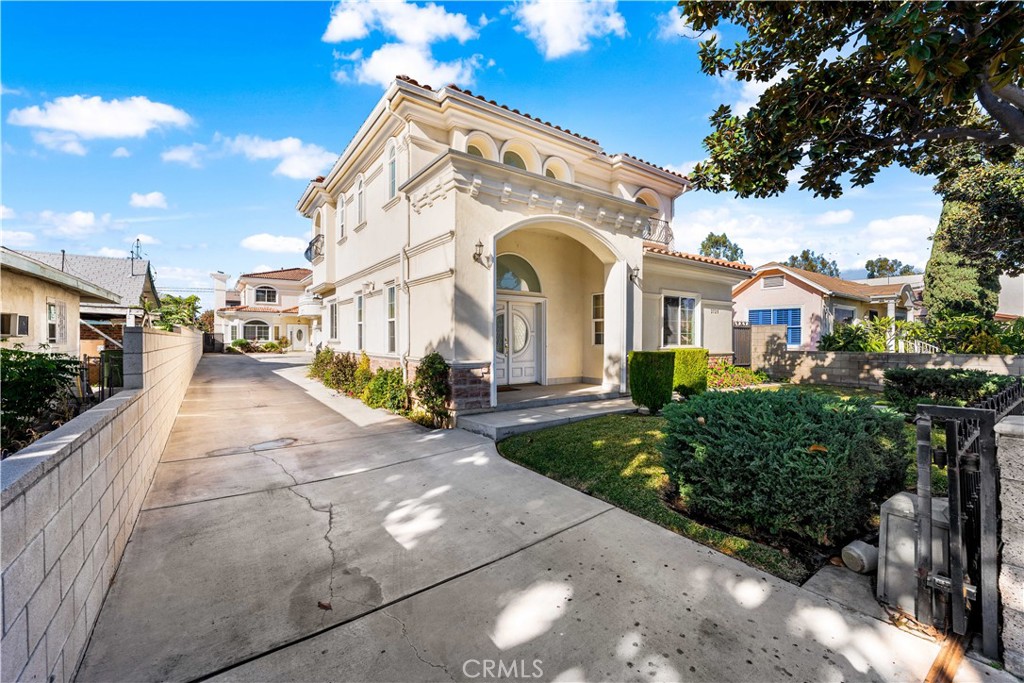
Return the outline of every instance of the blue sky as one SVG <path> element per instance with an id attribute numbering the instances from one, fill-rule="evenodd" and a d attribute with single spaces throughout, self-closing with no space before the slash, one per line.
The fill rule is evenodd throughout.
<path id="1" fill-rule="evenodd" d="M 380 97 L 388 80 L 400 72 L 436 87 L 450 82 L 599 140 L 607 153 L 626 152 L 683 172 L 702 157 L 709 113 L 722 102 L 742 109 L 755 101 L 761 86 L 704 76 L 699 70 L 696 41 L 683 35 L 672 2 L 583 3 L 526 1 L 513 4 L 452 2 L 434 4 L 372 3 L 3 3 L 0 7 L 3 244 L 15 248 L 124 256 L 137 236 L 156 267 L 158 289 L 210 287 L 210 270 L 237 274 L 262 268 L 300 266 L 309 229 L 293 208 L 309 178 L 327 170 Z M 685 195 L 676 204 L 676 249 L 695 251 L 708 231 L 724 231 L 746 251 L 746 261 L 755 265 L 809 248 L 835 259 L 846 274 L 855 277 L 866 259 L 882 254 L 924 267 L 941 206 L 928 180 L 899 168 L 883 171 L 872 186 L 826 201 L 795 189 L 771 200 L 746 200 L 700 192 Z"/>

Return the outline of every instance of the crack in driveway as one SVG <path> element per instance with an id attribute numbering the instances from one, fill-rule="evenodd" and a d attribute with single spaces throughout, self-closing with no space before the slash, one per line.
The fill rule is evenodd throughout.
<path id="1" fill-rule="evenodd" d="M 407 643 L 414 653 L 417 659 L 427 665 L 433 668 L 441 669 L 452 681 L 456 680 L 454 676 L 448 669 L 446 665 L 432 662 L 424 658 L 410 639 L 406 625 L 402 620 L 385 610 L 381 613 L 397 622 L 402 627 L 402 638 Z"/>

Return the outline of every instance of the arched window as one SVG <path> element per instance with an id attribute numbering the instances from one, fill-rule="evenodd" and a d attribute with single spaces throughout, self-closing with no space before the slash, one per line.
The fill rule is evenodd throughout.
<path id="1" fill-rule="evenodd" d="M 550 168 L 545 171 L 545 176 L 549 178 L 556 179 L 557 179 L 557 177 L 553 171 Z"/>
<path id="2" fill-rule="evenodd" d="M 503 156 L 502 162 L 507 165 L 523 170 L 527 169 L 525 162 L 520 155 L 512 151 L 506 151 Z"/>
<path id="3" fill-rule="evenodd" d="M 397 159 L 396 148 L 392 140 L 389 144 L 387 152 L 387 167 L 388 199 L 394 198 L 397 193 Z"/>
<path id="4" fill-rule="evenodd" d="M 345 203 L 344 192 L 338 197 L 335 219 L 336 217 L 336 225 L 337 239 L 340 240 L 345 236 Z"/>
<path id="5" fill-rule="evenodd" d="M 469 145 L 467 148 L 467 152 L 469 155 L 481 158 L 484 158 L 484 155 L 480 148 L 474 145 Z"/>
<path id="6" fill-rule="evenodd" d="M 323 234 L 322 215 L 322 210 L 317 210 L 314 216 L 313 223 L 313 234 L 314 238 Z"/>
<path id="7" fill-rule="evenodd" d="M 255 289 L 255 303 L 278 303 L 277 291 L 272 287 L 264 285 L 265 286 L 260 286 Z"/>
<path id="8" fill-rule="evenodd" d="M 504 254 L 497 257 L 495 270 L 496 286 L 500 290 L 523 291 L 541 293 L 541 287 L 538 275 L 532 266 L 520 256 L 512 254 Z"/>
<path id="9" fill-rule="evenodd" d="M 546 177 L 566 182 L 572 182 L 572 175 L 568 165 L 562 158 L 551 156 L 543 163 L 544 174 Z"/>
<path id="10" fill-rule="evenodd" d="M 648 206 L 647 202 L 642 198 L 638 197 L 635 199 L 635 203 L 646 206 Z"/>
<path id="11" fill-rule="evenodd" d="M 244 323 L 243 328 L 243 338 L 250 341 L 259 342 L 270 341 L 270 328 L 268 324 L 260 320 L 251 320 Z"/>
<path id="12" fill-rule="evenodd" d="M 357 182 L 356 202 L 357 204 L 357 223 L 361 225 L 366 220 L 365 207 L 365 194 L 364 181 L 361 175 Z"/>

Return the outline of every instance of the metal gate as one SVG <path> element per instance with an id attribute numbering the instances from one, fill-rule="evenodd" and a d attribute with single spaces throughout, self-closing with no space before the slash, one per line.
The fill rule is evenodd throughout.
<path id="1" fill-rule="evenodd" d="M 970 630 L 981 632 L 983 654 L 994 659 L 999 657 L 998 532 L 998 468 L 996 457 L 994 426 L 999 420 L 1024 405 L 1024 386 L 1018 377 L 1008 388 L 974 406 L 965 408 L 929 405 L 919 405 L 916 419 L 918 491 L 916 554 L 917 579 L 916 618 L 922 622 L 963 636 Z M 942 575 L 932 562 L 932 497 L 931 466 L 947 467 L 949 498 L 949 576 Z M 944 446 L 934 445 L 944 439 Z"/>
<path id="2" fill-rule="evenodd" d="M 219 333 L 213 333 L 203 332 L 203 353 L 223 353 L 224 349 L 223 334 Z"/>
<path id="3" fill-rule="evenodd" d="M 751 331 L 749 323 L 734 322 L 733 327 L 733 343 L 734 365 L 739 366 L 749 367 L 751 363 Z"/>

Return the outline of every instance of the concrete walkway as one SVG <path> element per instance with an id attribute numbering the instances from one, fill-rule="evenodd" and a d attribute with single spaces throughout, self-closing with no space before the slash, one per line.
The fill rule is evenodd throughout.
<path id="1" fill-rule="evenodd" d="M 490 441 L 464 431 L 430 431 L 331 393 L 302 378 L 303 370 L 289 355 L 265 359 L 207 355 L 199 366 L 79 671 L 79 681 L 232 680 L 263 681 L 425 681 L 517 679 L 645 681 L 923 680 L 938 646 L 774 578 L 502 459 Z M 998 680 L 1007 675 L 968 661 L 957 680 Z"/>
<path id="2" fill-rule="evenodd" d="M 474 414 L 458 418 L 458 427 L 497 441 L 516 434 L 523 433 L 606 415 L 637 412 L 637 407 L 630 398 L 613 398 L 602 400 L 596 400 L 517 409 Z"/>

